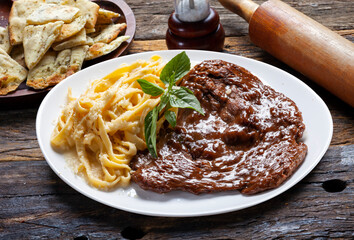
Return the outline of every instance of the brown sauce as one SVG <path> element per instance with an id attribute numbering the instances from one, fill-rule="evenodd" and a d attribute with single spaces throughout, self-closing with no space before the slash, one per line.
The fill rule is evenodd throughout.
<path id="1" fill-rule="evenodd" d="M 132 178 L 141 188 L 161 193 L 168 192 L 172 190 L 182 190 L 197 194 L 239 189 L 243 194 L 252 194 L 276 187 L 286 180 L 298 167 L 306 156 L 307 146 L 300 141 L 305 127 L 302 121 L 302 116 L 294 102 L 282 94 L 265 85 L 256 77 L 243 68 L 231 63 L 219 60 L 208 60 L 194 67 L 183 79 L 181 85 L 185 86 L 192 90 L 200 102 L 205 112 L 204 116 L 189 109 L 180 109 L 177 118 L 177 126 L 173 129 L 165 127 L 160 132 L 157 145 L 158 159 L 153 159 L 147 151 L 141 152 L 132 160 L 131 165 L 133 171 Z"/>

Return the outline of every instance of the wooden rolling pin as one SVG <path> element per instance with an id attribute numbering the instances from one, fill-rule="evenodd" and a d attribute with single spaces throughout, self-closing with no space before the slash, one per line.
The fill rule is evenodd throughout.
<path id="1" fill-rule="evenodd" d="M 288 5 L 278 0 L 270 0 L 260 5 L 255 3 L 250 0 L 218 0 L 224 7 L 244 18 L 249 24 L 249 34 L 252 42 L 285 63 L 325 88 L 354 108 L 354 44 Z"/>

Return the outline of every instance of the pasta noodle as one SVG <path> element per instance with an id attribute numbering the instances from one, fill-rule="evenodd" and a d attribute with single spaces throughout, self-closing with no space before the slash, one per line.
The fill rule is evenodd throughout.
<path id="1" fill-rule="evenodd" d="M 149 61 L 139 60 L 129 65 L 124 64 L 104 78 L 92 81 L 88 89 L 79 98 L 74 98 L 69 89 L 68 96 L 68 103 L 58 119 L 51 138 L 51 143 L 54 148 L 66 151 L 72 149 L 76 151 L 79 162 L 78 171 L 83 172 L 89 183 L 98 188 L 108 189 L 117 186 L 127 185 L 130 181 L 130 171 L 129 162 L 138 150 L 143 150 L 147 147 L 144 138 L 144 119 L 148 112 L 158 105 L 160 98 L 150 96 L 142 91 L 137 79 L 145 79 L 164 88 L 164 83 L 158 78 L 164 65 L 160 56 L 153 56 Z M 165 119 L 161 118 L 158 122 L 157 126 L 158 130 Z"/>

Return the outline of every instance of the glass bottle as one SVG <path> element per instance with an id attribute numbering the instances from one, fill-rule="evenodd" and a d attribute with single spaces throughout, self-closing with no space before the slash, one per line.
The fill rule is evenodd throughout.
<path id="1" fill-rule="evenodd" d="M 175 0 L 175 11 L 170 16 L 168 22 L 168 29 L 166 35 L 166 44 L 169 49 L 196 49 L 205 50 L 222 51 L 224 43 L 225 34 L 220 21 L 218 13 L 212 8 L 211 9 L 207 0 Z"/>

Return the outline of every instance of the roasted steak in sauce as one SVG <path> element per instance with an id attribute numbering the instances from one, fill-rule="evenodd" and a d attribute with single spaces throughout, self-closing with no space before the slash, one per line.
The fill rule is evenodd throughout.
<path id="1" fill-rule="evenodd" d="M 303 161 L 307 151 L 307 147 L 304 143 L 299 141 L 305 129 L 300 112 L 294 102 L 282 94 L 263 84 L 259 79 L 243 68 L 231 63 L 219 60 L 208 60 L 194 67 L 183 79 L 181 84 L 192 90 L 200 102 L 205 112 L 205 116 L 189 109 L 179 109 L 177 120 L 177 126 L 173 129 L 167 127 L 160 130 L 157 144 L 158 158 L 154 160 L 147 151 L 138 153 L 131 163 L 133 171 L 132 178 L 141 188 L 161 193 L 168 192 L 172 190 L 182 190 L 197 194 L 239 189 L 243 194 L 252 194 L 277 187 L 289 177 Z"/>

